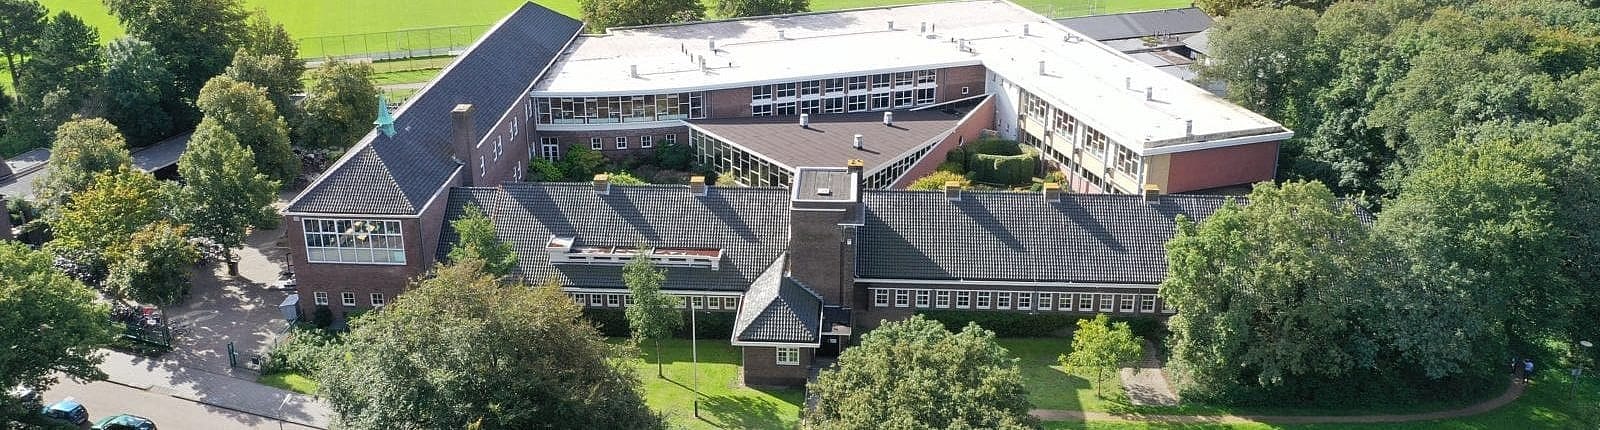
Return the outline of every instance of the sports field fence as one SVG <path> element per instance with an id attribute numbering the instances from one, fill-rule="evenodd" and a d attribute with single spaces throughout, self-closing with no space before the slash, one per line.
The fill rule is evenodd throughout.
<path id="1" fill-rule="evenodd" d="M 459 25 L 410 29 L 384 32 L 306 37 L 298 40 L 301 54 L 304 59 L 312 61 L 327 59 L 343 60 L 361 58 L 381 60 L 452 55 L 464 50 L 487 30 L 488 25 Z"/>

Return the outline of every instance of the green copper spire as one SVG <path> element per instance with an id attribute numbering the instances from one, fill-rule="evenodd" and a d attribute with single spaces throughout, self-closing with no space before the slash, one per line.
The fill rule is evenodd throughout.
<path id="1" fill-rule="evenodd" d="M 377 118 L 374 122 L 380 132 L 387 137 L 391 137 L 395 134 L 394 119 L 390 112 L 385 95 L 380 93 L 378 96 L 378 114 Z"/>

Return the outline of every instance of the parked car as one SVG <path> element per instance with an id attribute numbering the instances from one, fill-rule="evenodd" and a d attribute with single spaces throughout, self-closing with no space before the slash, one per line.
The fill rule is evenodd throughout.
<path id="1" fill-rule="evenodd" d="M 67 397 L 47 407 L 43 408 L 41 412 L 46 417 L 71 423 L 80 425 L 89 422 L 89 415 L 85 407 L 72 397 Z"/>
<path id="2" fill-rule="evenodd" d="M 38 408 L 42 406 L 40 403 L 41 400 L 38 392 L 31 388 L 23 385 L 20 385 L 8 391 L 7 396 L 17 401 L 21 404 L 33 408 Z"/>
<path id="3" fill-rule="evenodd" d="M 157 430 L 155 423 L 149 419 L 129 414 L 120 414 L 101 419 L 92 426 L 91 430 Z"/>

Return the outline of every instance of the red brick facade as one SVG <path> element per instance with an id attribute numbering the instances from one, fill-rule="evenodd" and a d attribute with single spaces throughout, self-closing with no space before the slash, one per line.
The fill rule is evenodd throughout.
<path id="1" fill-rule="evenodd" d="M 532 155 L 538 157 L 543 155 L 541 145 L 548 139 L 555 139 L 561 155 L 564 156 L 569 146 L 580 145 L 587 148 L 592 147 L 592 139 L 599 138 L 603 154 L 609 157 L 618 158 L 636 154 L 647 153 L 657 146 L 665 144 L 670 140 L 687 146 L 689 130 L 686 126 L 656 128 L 617 130 L 567 131 L 538 131 L 535 140 Z M 652 140 L 652 148 L 642 148 L 642 136 L 649 136 Z M 626 138 L 627 149 L 617 149 L 616 138 Z"/>
<path id="2" fill-rule="evenodd" d="M 919 162 L 906 171 L 890 188 L 895 189 L 903 189 L 918 179 L 934 172 L 940 164 L 944 162 L 946 155 L 949 151 L 966 142 L 976 141 L 981 137 L 982 131 L 993 127 L 995 115 L 994 100 L 992 98 L 985 101 L 974 109 L 964 121 L 958 124 L 954 132 L 939 143 Z"/>
<path id="3" fill-rule="evenodd" d="M 1169 170 L 1168 189 L 1163 191 L 1169 193 L 1177 193 L 1272 180 L 1275 176 L 1280 142 L 1265 142 L 1253 144 L 1176 153 L 1172 154 Z"/>
<path id="4" fill-rule="evenodd" d="M 799 360 L 797 365 L 783 365 L 777 364 L 777 352 L 775 347 L 742 347 L 743 361 L 742 365 L 744 384 L 748 386 L 805 386 L 810 367 L 815 357 L 816 348 L 799 348 Z"/>
<path id="5" fill-rule="evenodd" d="M 939 103 L 980 95 L 985 93 L 987 69 L 981 65 L 972 65 L 938 69 L 936 80 L 938 87 L 936 91 L 936 99 Z M 992 119 L 989 125 L 984 127 L 992 127 Z"/>

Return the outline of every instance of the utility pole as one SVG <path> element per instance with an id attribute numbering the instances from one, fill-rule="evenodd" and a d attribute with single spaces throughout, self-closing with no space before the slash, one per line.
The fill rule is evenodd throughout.
<path id="1" fill-rule="evenodd" d="M 688 305 L 691 318 L 691 345 L 693 377 L 693 383 L 694 399 L 693 403 L 694 409 L 694 417 L 700 418 L 698 406 L 698 401 L 700 397 L 700 393 L 698 389 L 698 367 L 697 344 L 696 314 L 695 304 L 691 298 Z"/>

